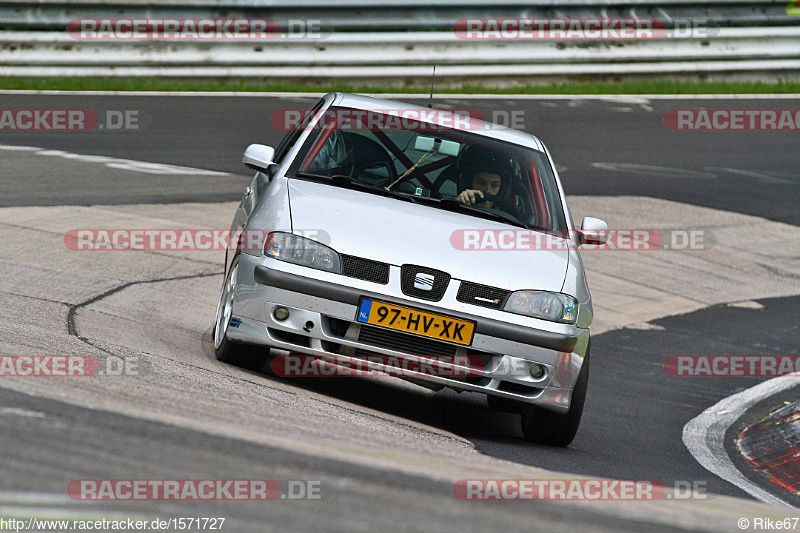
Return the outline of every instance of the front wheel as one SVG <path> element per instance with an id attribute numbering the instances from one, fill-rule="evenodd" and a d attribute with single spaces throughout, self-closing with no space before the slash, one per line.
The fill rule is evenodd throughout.
<path id="1" fill-rule="evenodd" d="M 526 440 L 547 445 L 564 447 L 569 445 L 573 440 L 580 424 L 587 390 L 589 374 L 589 348 L 587 348 L 586 355 L 577 381 L 574 388 L 569 412 L 561 414 L 531 405 L 526 405 L 522 412 L 522 430 Z"/>
<path id="2" fill-rule="evenodd" d="M 213 332 L 215 355 L 219 361 L 252 370 L 260 370 L 264 365 L 267 359 L 266 355 L 261 353 L 256 347 L 230 341 L 227 336 L 231 320 L 239 263 L 238 255 L 233 261 L 224 282 L 221 290 L 217 308 L 214 328 Z M 268 347 L 263 350 L 268 354 Z"/>

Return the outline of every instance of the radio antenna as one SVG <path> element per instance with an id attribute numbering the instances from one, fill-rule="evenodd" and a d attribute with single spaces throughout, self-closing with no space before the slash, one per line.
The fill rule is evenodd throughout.
<path id="1" fill-rule="evenodd" d="M 435 72 L 435 64 L 433 67 L 433 71 L 431 84 L 430 95 L 429 101 L 428 108 L 432 108 L 432 102 L 434 86 Z"/>

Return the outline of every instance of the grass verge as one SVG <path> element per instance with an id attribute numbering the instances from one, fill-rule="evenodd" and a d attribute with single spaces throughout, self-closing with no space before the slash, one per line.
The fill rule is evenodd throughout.
<path id="1" fill-rule="evenodd" d="M 159 78 L 32 78 L 0 77 L 0 89 L 99 91 L 195 91 L 218 92 L 224 91 L 245 92 L 308 92 L 323 93 L 335 91 L 361 93 L 412 93 L 427 94 L 430 88 L 414 85 L 378 85 L 339 83 L 309 83 L 279 82 L 263 80 L 203 80 L 189 79 L 175 80 Z M 644 80 L 640 81 L 555 83 L 544 85 L 523 85 L 499 87 L 477 84 L 438 87 L 436 92 L 457 94 L 715 94 L 800 94 L 800 80 L 784 80 L 773 82 Z"/>

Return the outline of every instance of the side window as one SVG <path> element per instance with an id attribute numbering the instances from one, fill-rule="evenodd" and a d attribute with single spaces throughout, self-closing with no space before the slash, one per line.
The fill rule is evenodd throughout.
<path id="1" fill-rule="evenodd" d="M 345 141 L 343 133 L 339 131 L 333 131 L 309 167 L 309 171 L 318 173 L 323 172 L 331 174 L 348 172 L 346 168 L 352 166 L 352 153 L 348 148 Z"/>
<path id="2" fill-rule="evenodd" d="M 309 111 L 307 111 L 298 125 L 282 139 L 276 150 L 274 158 L 274 162 L 278 165 L 282 163 L 285 156 L 291 149 L 294 146 L 306 127 L 310 118 L 323 106 L 324 102 L 323 100 L 319 100 Z"/>

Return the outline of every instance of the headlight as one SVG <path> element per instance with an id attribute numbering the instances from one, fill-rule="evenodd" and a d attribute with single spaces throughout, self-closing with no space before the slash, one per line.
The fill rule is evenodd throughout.
<path id="1" fill-rule="evenodd" d="M 504 307 L 505 311 L 558 322 L 575 323 L 578 311 L 578 305 L 576 299 L 571 296 L 563 294 L 538 291 L 516 291 L 510 295 Z"/>
<path id="2" fill-rule="evenodd" d="M 266 256 L 276 259 L 313 268 L 341 274 L 341 264 L 339 254 L 329 247 L 312 240 L 288 233 L 272 232 L 267 237 L 264 247 L 264 252 Z"/>

